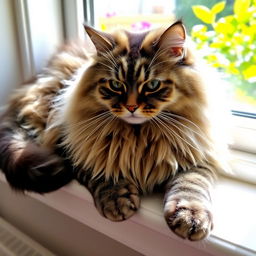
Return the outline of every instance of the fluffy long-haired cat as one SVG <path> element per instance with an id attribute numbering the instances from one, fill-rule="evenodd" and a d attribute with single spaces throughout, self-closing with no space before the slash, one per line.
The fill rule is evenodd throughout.
<path id="1" fill-rule="evenodd" d="M 67 46 L 52 58 L 47 68 L 33 83 L 21 87 L 13 96 L 7 110 L 1 119 L 0 138 L 0 166 L 11 186 L 16 189 L 43 193 L 59 188 L 74 178 L 87 187 L 93 196 L 96 207 L 103 216 L 114 221 L 122 221 L 132 216 L 140 206 L 140 194 L 152 191 L 156 186 L 165 190 L 164 203 L 164 216 L 168 225 L 178 236 L 192 240 L 199 240 L 205 238 L 212 228 L 211 197 L 210 192 L 216 178 L 216 171 L 222 168 L 219 161 L 211 131 L 211 116 L 209 115 L 205 84 L 193 55 L 186 43 L 186 33 L 182 22 L 178 21 L 166 29 L 157 29 L 138 34 L 131 33 L 123 30 L 112 33 L 103 33 L 85 25 L 85 28 L 95 47 L 95 53 L 90 55 L 85 45 Z"/>

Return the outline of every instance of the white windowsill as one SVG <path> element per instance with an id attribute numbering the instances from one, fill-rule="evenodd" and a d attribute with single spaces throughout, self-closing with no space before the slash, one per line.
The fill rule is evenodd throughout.
<path id="1" fill-rule="evenodd" d="M 162 211 L 162 198 L 157 195 L 143 198 L 141 207 L 138 213 L 127 221 L 116 223 L 107 220 L 99 215 L 93 203 L 91 196 L 87 190 L 75 181 L 55 192 L 43 195 L 32 193 L 28 193 L 28 195 L 55 209 L 64 214 L 130 247 L 144 255 L 156 256 L 164 256 L 170 255 L 171 250 L 174 254 L 172 255 L 186 255 L 184 252 L 190 251 L 190 256 L 204 254 L 223 256 L 230 255 L 242 256 L 256 255 L 256 245 L 255 241 L 256 233 L 256 209 L 253 204 L 256 197 L 256 188 L 255 186 L 235 181 L 225 178 L 221 178 L 214 192 L 214 211 L 215 227 L 213 232 L 207 241 L 199 242 L 192 242 L 184 241 L 174 235 L 168 228 L 163 218 Z M 6 182 L 4 177 L 1 173 L 0 181 Z"/>

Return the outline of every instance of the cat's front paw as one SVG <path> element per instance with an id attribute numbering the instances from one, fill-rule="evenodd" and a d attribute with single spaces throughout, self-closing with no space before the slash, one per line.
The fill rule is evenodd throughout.
<path id="1" fill-rule="evenodd" d="M 102 188 L 99 188 L 97 192 L 94 196 L 96 206 L 102 215 L 108 219 L 114 221 L 122 221 L 127 219 L 135 213 L 139 207 L 140 203 L 140 199 L 138 189 L 134 185 L 127 183 L 123 183 L 110 186 L 102 186 Z"/>
<path id="2" fill-rule="evenodd" d="M 207 237 L 212 229 L 213 225 L 212 218 L 212 214 L 203 203 L 196 201 L 189 201 L 183 199 L 179 200 L 172 200 L 165 203 L 164 212 L 165 218 L 168 225 L 173 232 L 184 239 L 188 239 L 192 241 L 196 241 L 201 240 Z"/>

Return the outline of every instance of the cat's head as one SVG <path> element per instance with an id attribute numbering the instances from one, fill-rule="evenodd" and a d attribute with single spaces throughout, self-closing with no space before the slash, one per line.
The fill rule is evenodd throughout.
<path id="1" fill-rule="evenodd" d="M 186 32 L 183 23 L 178 21 L 166 29 L 161 28 L 138 34 L 128 32 L 123 30 L 110 34 L 97 31 L 91 27 L 85 26 L 86 31 L 94 45 L 96 49 L 95 62 L 89 69 L 90 75 L 90 79 L 94 81 L 92 86 L 90 87 L 94 92 L 98 104 L 107 109 L 114 115 L 130 124 L 141 124 L 155 117 L 162 111 L 179 111 L 185 108 L 189 109 L 189 106 L 196 101 L 200 102 L 200 89 L 198 89 L 198 82 L 193 70 L 193 60 L 186 46 Z"/>

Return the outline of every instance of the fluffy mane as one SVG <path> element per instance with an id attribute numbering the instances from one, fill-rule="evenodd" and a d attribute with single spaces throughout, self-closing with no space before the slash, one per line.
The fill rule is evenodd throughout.
<path id="1" fill-rule="evenodd" d="M 0 165 L 10 185 L 17 190 L 44 193 L 58 189 L 74 179 L 86 186 L 93 196 L 96 207 L 103 216 L 114 221 L 121 221 L 130 217 L 139 209 L 141 193 L 152 191 L 156 185 L 164 191 L 164 216 L 169 227 L 179 236 L 193 241 L 205 238 L 210 232 L 213 226 L 211 207 L 211 191 L 216 179 L 216 173 L 226 167 L 221 160 L 222 151 L 220 151 L 223 137 L 219 137 L 224 124 L 219 120 L 216 126 L 215 114 L 210 106 L 209 89 L 215 89 L 218 94 L 210 94 L 214 100 L 214 106 L 219 106 L 219 92 L 216 87 L 218 83 L 213 73 L 205 72 L 205 68 L 199 65 L 187 40 L 186 32 L 182 23 L 178 21 L 167 28 L 161 28 L 137 34 L 122 30 L 111 33 L 103 33 L 85 25 L 85 27 L 95 51 L 89 52 L 88 42 L 67 46 L 54 55 L 46 69 L 33 81 L 17 90 L 13 96 L 4 115 L 0 117 Z"/>
<path id="2" fill-rule="evenodd" d="M 191 51 L 177 35 L 177 31 L 167 34 L 161 29 L 141 34 L 132 34 L 125 31 L 119 31 L 109 35 L 100 35 L 90 28 L 89 32 L 97 50 L 73 81 L 69 81 L 69 85 L 56 100 L 55 117 L 50 124 L 45 136 L 45 145 L 54 144 L 59 133 L 63 138 L 63 145 L 76 166 L 91 170 L 94 177 L 111 177 L 115 180 L 122 176 L 126 178 L 144 190 L 151 190 L 154 186 L 175 175 L 179 167 L 185 170 L 193 166 L 206 164 L 219 168 L 217 158 L 210 130 L 210 121 L 207 115 L 208 105 L 204 84 Z M 146 65 L 150 71 L 149 76 L 165 77 L 173 81 L 172 93 L 170 102 L 160 107 L 159 113 L 148 121 L 138 125 L 127 123 L 111 113 L 109 106 L 101 100 L 97 88 L 99 81 L 104 77 L 111 77 L 118 63 L 123 63 L 127 70 L 129 65 L 134 65 L 135 73 L 139 70 L 140 65 Z M 168 55 L 167 49 L 175 49 L 175 54 Z M 164 42 L 154 51 L 152 47 L 162 41 Z M 145 72 L 138 77 L 145 76 Z M 182 53 L 176 53 L 182 49 Z"/>

